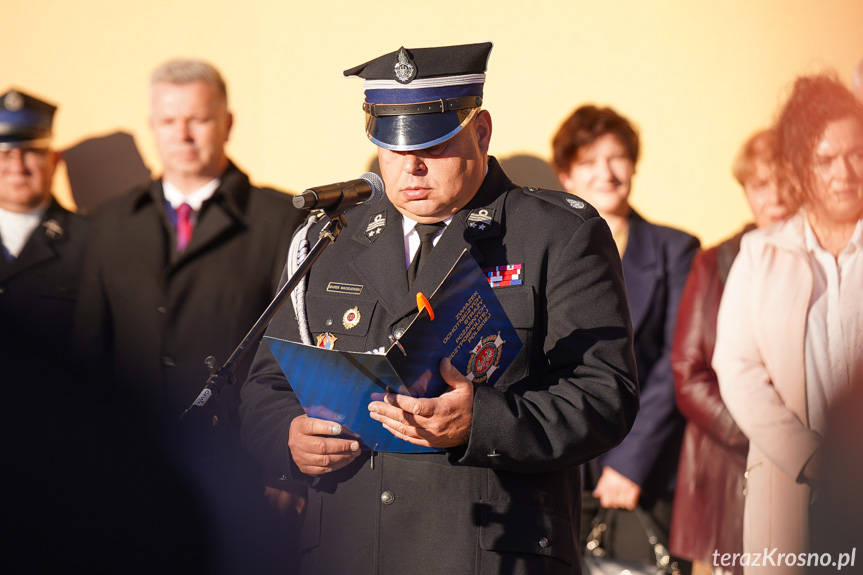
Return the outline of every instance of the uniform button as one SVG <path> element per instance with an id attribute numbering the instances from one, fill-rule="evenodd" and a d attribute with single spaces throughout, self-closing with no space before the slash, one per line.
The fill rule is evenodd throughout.
<path id="1" fill-rule="evenodd" d="M 498 457 L 501 455 L 493 449 L 486 455 L 489 457 Z"/>
<path id="2" fill-rule="evenodd" d="M 536 192 L 539 190 L 535 187 L 530 187 L 527 189 L 531 192 Z"/>
<path id="3" fill-rule="evenodd" d="M 157 309 L 158 312 L 164 314 L 168 313 L 167 312 L 166 308 L 163 306 L 159 306 Z"/>
<path id="4" fill-rule="evenodd" d="M 400 327 L 394 331 L 394 335 L 395 339 L 399 339 L 404 335 L 405 331 L 406 330 Z"/>
<path id="5" fill-rule="evenodd" d="M 549 542 L 548 538 L 544 537 L 542 537 L 539 541 L 538 543 L 541 548 L 546 548 L 549 546 Z"/>
<path id="6" fill-rule="evenodd" d="M 328 318 L 325 323 L 327 326 L 331 326 L 333 323 L 333 322 L 332 318 Z"/>
<path id="7" fill-rule="evenodd" d="M 219 423 L 219 417 L 214 415 L 212 418 L 212 425 L 213 427 L 217 427 Z"/>
<path id="8" fill-rule="evenodd" d="M 165 366 L 172 367 L 176 367 L 176 365 L 175 361 L 172 357 L 168 356 L 162 356 L 161 359 L 163 365 Z"/>
<path id="9" fill-rule="evenodd" d="M 386 491 L 381 494 L 381 500 L 384 504 L 389 505 L 393 503 L 395 498 L 391 491 Z"/>
<path id="10" fill-rule="evenodd" d="M 2 287 L 0 287 L 0 295 L 4 294 L 5 293 L 5 289 Z"/>

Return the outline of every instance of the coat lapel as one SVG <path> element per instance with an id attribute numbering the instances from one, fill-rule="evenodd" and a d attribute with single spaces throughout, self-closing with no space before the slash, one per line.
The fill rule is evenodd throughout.
<path id="1" fill-rule="evenodd" d="M 513 187 L 512 183 L 508 180 L 494 158 L 490 158 L 488 173 L 477 193 L 452 219 L 419 274 L 412 289 L 406 295 L 402 302 L 400 316 L 417 311 L 415 292 L 421 292 L 429 296 L 435 291 L 455 263 L 463 250 L 468 250 L 478 265 L 482 266 L 484 255 L 478 246 L 477 241 L 499 236 L 502 232 L 501 216 L 503 211 L 502 207 L 506 194 L 500 194 L 501 189 L 507 190 Z"/>
<path id="2" fill-rule="evenodd" d="M 420 292 L 431 295 L 452 267 L 463 250 L 467 249 L 480 266 L 485 258 L 475 242 L 502 234 L 500 218 L 505 194 L 500 194 L 500 189 L 509 189 L 514 186 L 506 177 L 494 158 L 490 158 L 489 171 L 480 189 L 469 203 L 453 217 L 410 290 L 407 283 L 402 216 L 387 197 L 363 213 L 365 220 L 348 223 L 356 227 L 351 236 L 360 247 L 355 258 L 348 264 L 367 286 L 374 290 L 387 310 L 396 317 L 404 317 L 417 311 L 415 293 Z M 385 212 L 387 221 L 386 227 L 372 243 L 365 235 L 375 216 Z M 471 226 L 471 214 L 484 209 L 491 219 L 490 223 L 481 229 Z"/>
<path id="3" fill-rule="evenodd" d="M 374 291 L 380 301 L 390 313 L 396 313 L 395 302 L 400 302 L 408 291 L 404 247 L 402 216 L 385 197 L 381 203 L 370 206 L 357 221 L 349 221 L 349 229 L 354 228 L 351 234 L 351 239 L 356 245 L 356 256 L 346 263 L 362 281 L 364 285 Z M 385 219 L 385 227 L 375 236 L 368 236 L 375 231 L 373 221 L 379 217 Z"/>
<path id="4" fill-rule="evenodd" d="M 175 232 L 171 226 L 171 251 L 173 255 L 169 273 L 209 248 L 222 237 L 248 227 L 244 214 L 248 202 L 249 180 L 231 163 L 222 177 L 220 185 L 211 198 L 204 203 L 195 225 L 191 239 L 185 250 L 180 254 L 174 254 Z"/>
<path id="5" fill-rule="evenodd" d="M 636 333 L 639 329 L 649 310 L 658 279 L 658 273 L 656 268 L 657 256 L 654 238 L 646 221 L 633 210 L 629 219 L 629 238 L 622 262 L 623 266 L 624 276 L 633 328 Z"/>
<path id="6" fill-rule="evenodd" d="M 54 242 L 62 240 L 66 223 L 66 219 L 55 201 L 52 202 L 39 225 L 35 228 L 18 257 L 13 261 L 0 266 L 0 281 L 3 281 L 27 269 L 58 257 Z"/>

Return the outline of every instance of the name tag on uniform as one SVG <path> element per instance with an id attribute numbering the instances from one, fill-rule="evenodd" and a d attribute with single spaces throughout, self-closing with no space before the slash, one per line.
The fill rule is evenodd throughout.
<path id="1" fill-rule="evenodd" d="M 327 292 L 352 295 L 360 295 L 364 287 L 363 285 L 349 284 L 344 283 L 330 282 L 326 289 Z"/>

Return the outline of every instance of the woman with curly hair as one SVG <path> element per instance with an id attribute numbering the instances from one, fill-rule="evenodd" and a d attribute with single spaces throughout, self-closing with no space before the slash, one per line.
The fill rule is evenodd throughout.
<path id="1" fill-rule="evenodd" d="M 863 105 L 831 74 L 798 78 L 775 126 L 777 147 L 799 194 L 800 210 L 784 223 L 745 235 L 729 275 L 719 311 L 716 346 L 712 363 L 718 377 L 721 394 L 733 418 L 751 442 L 747 459 L 744 522 L 744 555 L 753 564 L 756 552 L 772 573 L 800 573 L 807 560 L 809 506 L 817 491 L 822 439 L 826 426 L 826 413 L 833 402 L 863 378 L 863 206 Z M 748 566 L 744 573 L 758 573 L 758 567 Z"/>

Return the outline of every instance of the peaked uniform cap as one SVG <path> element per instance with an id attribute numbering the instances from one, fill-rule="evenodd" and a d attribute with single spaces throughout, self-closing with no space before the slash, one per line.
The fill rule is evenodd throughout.
<path id="1" fill-rule="evenodd" d="M 357 76 L 364 79 L 365 97 L 363 108 L 366 113 L 366 133 L 370 140 L 378 146 L 395 151 L 408 151 L 431 147 L 456 135 L 470 120 L 481 106 L 487 63 L 492 46 L 490 42 L 442 47 L 408 49 L 402 48 L 345 71 L 344 76 Z"/>
<path id="2" fill-rule="evenodd" d="M 48 147 L 51 140 L 53 117 L 57 108 L 53 105 L 18 90 L 12 89 L 0 96 L 0 149 L 7 149 L 21 147 L 41 148 Z"/>

